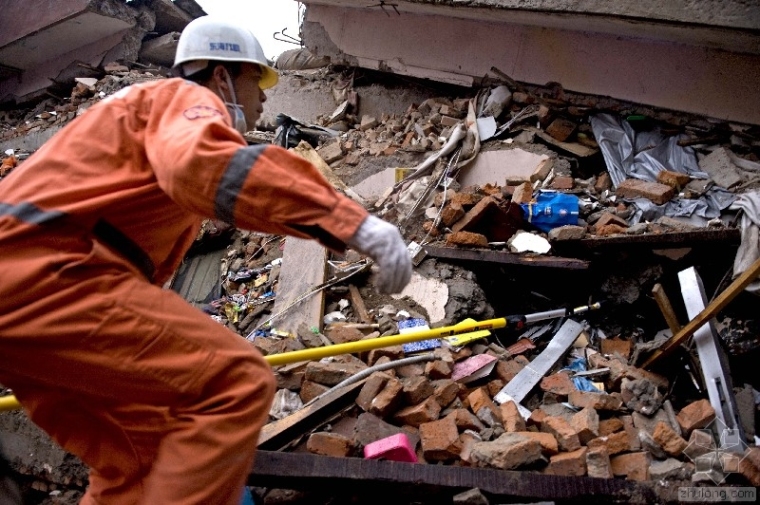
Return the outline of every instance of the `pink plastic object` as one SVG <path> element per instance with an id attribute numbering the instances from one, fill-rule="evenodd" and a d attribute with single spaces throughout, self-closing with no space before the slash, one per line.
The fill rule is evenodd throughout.
<path id="1" fill-rule="evenodd" d="M 401 462 L 411 462 L 415 463 L 418 461 L 415 453 L 406 434 L 400 433 L 376 441 L 369 444 L 364 447 L 364 455 L 366 459 L 382 459 Z"/>

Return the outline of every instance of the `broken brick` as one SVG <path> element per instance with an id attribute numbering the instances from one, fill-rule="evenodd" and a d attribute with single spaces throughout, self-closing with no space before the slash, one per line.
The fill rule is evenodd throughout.
<path id="1" fill-rule="evenodd" d="M 610 394 L 604 393 L 599 393 L 576 390 L 570 393 L 568 400 L 574 407 L 583 409 L 588 407 L 597 410 L 617 410 L 621 409 L 623 404 L 621 399 Z"/>
<path id="2" fill-rule="evenodd" d="M 599 436 L 599 417 L 596 410 L 589 408 L 584 408 L 579 412 L 572 416 L 570 423 L 573 430 L 577 433 L 579 440 L 582 445 L 586 445 L 591 440 Z"/>
<path id="3" fill-rule="evenodd" d="M 384 387 L 376 397 L 371 402 L 369 408 L 369 412 L 383 418 L 387 417 L 396 410 L 402 401 L 403 386 L 400 380 L 395 379 L 391 379 L 386 382 Z"/>
<path id="4" fill-rule="evenodd" d="M 616 418 L 612 418 L 608 419 L 599 421 L 599 436 L 606 436 L 621 430 L 624 428 L 624 424 L 620 419 Z"/>
<path id="5" fill-rule="evenodd" d="M 631 199 L 640 198 L 645 198 L 659 205 L 663 205 L 672 199 L 675 194 L 675 190 L 671 187 L 664 184 L 636 179 L 626 179 L 620 183 L 616 189 L 616 195 L 621 198 L 627 198 Z"/>
<path id="6" fill-rule="evenodd" d="M 547 133 L 560 142 L 565 142 L 575 131 L 577 125 L 573 122 L 563 118 L 557 118 L 549 124 L 549 125 L 546 129 L 546 133 Z"/>
<path id="7" fill-rule="evenodd" d="M 382 391 L 390 377 L 386 374 L 382 372 L 374 372 L 366 381 L 356 399 L 356 404 L 366 412 L 370 410 L 371 403 L 376 396 Z"/>
<path id="8" fill-rule="evenodd" d="M 464 231 L 449 233 L 446 237 L 446 241 L 447 245 L 473 247 L 488 247 L 488 240 L 485 235 Z"/>
<path id="9" fill-rule="evenodd" d="M 462 388 L 460 384 L 450 379 L 441 379 L 432 381 L 432 385 L 434 386 L 433 396 L 441 407 L 446 407 L 453 402 Z"/>
<path id="10" fill-rule="evenodd" d="M 678 422 L 684 435 L 689 435 L 695 429 L 700 429 L 706 427 L 709 423 L 715 419 L 715 411 L 708 400 L 702 399 L 691 403 L 682 409 L 676 416 Z"/>
<path id="11" fill-rule="evenodd" d="M 304 405 L 320 395 L 328 391 L 330 388 L 321 384 L 312 381 L 304 380 L 299 391 L 299 396 Z"/>
<path id="12" fill-rule="evenodd" d="M 610 458 L 606 448 L 607 447 L 601 446 L 600 447 L 589 449 L 586 455 L 586 461 L 587 473 L 589 477 L 600 478 L 613 478 L 614 476 L 612 471 Z"/>
<path id="13" fill-rule="evenodd" d="M 477 388 L 468 395 L 467 397 L 470 406 L 470 410 L 477 415 L 482 408 L 486 408 L 493 414 L 495 418 L 500 419 L 500 415 L 499 410 L 484 388 Z"/>
<path id="14" fill-rule="evenodd" d="M 454 202 L 450 202 L 444 206 L 440 213 L 440 220 L 446 227 L 450 227 L 459 220 L 465 215 L 465 211 L 462 206 L 458 203 Z"/>
<path id="15" fill-rule="evenodd" d="M 598 437 L 589 441 L 586 445 L 590 448 L 594 448 L 605 447 L 607 454 L 611 456 L 620 453 L 629 451 L 632 449 L 627 432 L 621 431 L 606 436 Z"/>
<path id="16" fill-rule="evenodd" d="M 665 453 L 671 456 L 680 456 L 684 449 L 687 447 L 688 443 L 670 427 L 667 423 L 660 421 L 657 424 L 652 435 L 655 441 L 661 446 Z"/>
<path id="17" fill-rule="evenodd" d="M 430 461 L 447 461 L 457 458 L 460 451 L 458 444 L 459 438 L 459 433 L 453 417 L 448 415 L 442 419 L 420 424 L 419 429 L 421 445 L 425 460 Z"/>
<path id="18" fill-rule="evenodd" d="M 304 378 L 311 381 L 328 386 L 332 386 L 336 385 L 344 380 L 353 376 L 367 368 L 365 364 L 358 364 L 355 362 L 347 363 L 335 361 L 326 363 L 320 362 L 309 362 L 307 365 Z"/>
<path id="19" fill-rule="evenodd" d="M 559 451 L 559 445 L 555 437 L 549 433 L 529 431 L 516 432 L 536 441 L 541 445 L 542 453 L 546 456 L 551 456 L 557 454 Z"/>
<path id="20" fill-rule="evenodd" d="M 500 413 L 503 425 L 506 432 L 521 432 L 526 430 L 526 423 L 519 411 L 517 406 L 514 401 L 508 401 L 500 405 Z"/>
<path id="21" fill-rule="evenodd" d="M 393 416 L 395 421 L 401 424 L 405 424 L 417 427 L 423 423 L 430 422 L 437 420 L 441 410 L 441 407 L 435 399 L 431 397 L 419 404 L 406 407 L 400 410 Z"/>
<path id="22" fill-rule="evenodd" d="M 354 442 L 350 438 L 336 433 L 322 432 L 317 432 L 310 435 L 307 444 L 307 450 L 312 453 L 326 456 L 341 457 L 346 457 L 351 456 L 357 451 Z"/>
<path id="23" fill-rule="evenodd" d="M 473 413 L 466 409 L 462 408 L 455 409 L 445 417 L 453 418 L 456 427 L 461 431 L 468 430 L 479 431 L 485 428 L 485 426 Z"/>
<path id="24" fill-rule="evenodd" d="M 436 380 L 450 378 L 453 370 L 453 363 L 440 359 L 436 359 L 436 360 L 429 362 L 425 365 L 425 374 L 432 380 Z"/>
<path id="25" fill-rule="evenodd" d="M 692 178 L 687 174 L 680 173 L 666 170 L 663 170 L 657 173 L 657 182 L 667 185 L 673 188 L 677 191 L 686 186 Z"/>
<path id="26" fill-rule="evenodd" d="M 585 446 L 569 452 L 563 452 L 551 457 L 548 465 L 543 472 L 550 475 L 575 476 L 585 476 L 587 471 L 586 455 L 588 450 Z"/>
<path id="27" fill-rule="evenodd" d="M 505 433 L 494 441 L 486 442 L 475 442 L 470 445 L 470 460 L 478 466 L 486 466 L 506 470 L 510 470 L 533 462 L 541 458 L 541 446 L 537 441 L 517 433 Z"/>
<path id="28" fill-rule="evenodd" d="M 578 435 L 573 429 L 569 422 L 560 417 L 550 417 L 545 418 L 541 425 L 541 431 L 551 434 L 557 441 L 561 450 L 566 451 L 574 451 L 581 446 Z"/>
<path id="29" fill-rule="evenodd" d="M 611 458 L 611 467 L 614 476 L 625 476 L 628 480 L 645 481 L 649 479 L 649 468 L 650 462 L 648 452 L 637 452 L 633 453 L 619 455 Z"/>
<path id="30" fill-rule="evenodd" d="M 419 404 L 434 393 L 435 389 L 430 380 L 427 377 L 421 376 L 416 377 L 406 378 L 402 380 L 403 388 L 403 398 L 407 404 Z"/>
<path id="31" fill-rule="evenodd" d="M 526 365 L 530 363 L 528 359 L 520 355 L 521 356 L 516 356 L 512 359 L 504 360 L 499 360 L 495 368 L 495 372 L 498 377 L 506 383 L 512 380 Z"/>
<path id="32" fill-rule="evenodd" d="M 561 396 L 567 396 L 572 392 L 577 390 L 572 380 L 567 372 L 557 372 L 557 373 L 544 377 L 538 386 L 545 392 L 549 392 Z"/>

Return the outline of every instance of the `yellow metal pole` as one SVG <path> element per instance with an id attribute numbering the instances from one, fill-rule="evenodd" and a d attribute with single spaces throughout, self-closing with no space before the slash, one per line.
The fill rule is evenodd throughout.
<path id="1" fill-rule="evenodd" d="M 440 338 L 483 330 L 487 330 L 504 328 L 507 324 L 507 318 L 498 318 L 482 321 L 464 321 L 452 326 L 410 332 L 402 334 L 322 347 L 276 354 L 265 356 L 265 360 L 272 366 L 276 366 L 304 361 L 310 361 L 337 355 L 361 352 L 434 338 Z M 0 412 L 14 410 L 22 408 L 15 396 L 9 395 L 0 398 Z"/>
<path id="2" fill-rule="evenodd" d="M 21 406 L 15 396 L 9 395 L 7 396 L 0 397 L 0 412 L 14 410 L 21 408 Z"/>
<path id="3" fill-rule="evenodd" d="M 402 334 L 359 341 L 269 355 L 264 357 L 272 367 L 296 362 L 317 360 L 325 357 L 366 351 L 434 338 L 439 338 L 482 330 L 487 330 L 503 328 L 507 325 L 506 317 L 481 321 L 464 321 L 455 325 L 433 329 L 415 331 Z"/>

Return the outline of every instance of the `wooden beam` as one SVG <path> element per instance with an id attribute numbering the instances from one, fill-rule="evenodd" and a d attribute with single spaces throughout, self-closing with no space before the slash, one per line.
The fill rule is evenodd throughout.
<path id="1" fill-rule="evenodd" d="M 652 289 L 652 293 L 662 313 L 667 324 L 673 335 L 677 334 L 681 327 L 681 325 L 675 313 L 668 297 L 661 284 L 657 283 Z"/>
<path id="2" fill-rule="evenodd" d="M 642 364 L 642 368 L 647 368 L 664 357 L 669 355 L 698 330 L 702 326 L 715 316 L 722 310 L 760 274 L 760 259 L 758 259 L 744 272 L 738 277 L 712 302 L 676 334 L 669 339 Z"/>
<path id="3" fill-rule="evenodd" d="M 366 379 L 356 383 L 328 392 L 325 396 L 285 418 L 268 424 L 263 427 L 258 440 L 258 448 L 264 450 L 279 450 L 297 437 L 306 433 L 324 423 L 327 419 L 355 401 Z"/>
<path id="4" fill-rule="evenodd" d="M 288 237 L 285 242 L 282 264 L 273 312 L 275 315 L 283 313 L 272 319 L 271 324 L 274 328 L 294 334 L 301 323 L 305 324 L 309 327 L 317 327 L 321 332 L 324 312 L 324 292 L 320 291 L 296 303 L 300 297 L 314 288 L 324 283 L 326 279 L 326 268 L 327 252 L 324 247 L 314 240 L 308 240 L 292 237 Z"/>
<path id="5" fill-rule="evenodd" d="M 528 256 L 510 253 L 511 252 L 475 249 L 470 249 L 424 245 L 423 248 L 429 256 L 433 257 L 510 264 L 528 266 L 558 268 L 578 270 L 588 269 L 589 261 L 570 258 L 547 256 Z"/>
<path id="6" fill-rule="evenodd" d="M 371 324 L 373 321 L 367 310 L 358 288 L 354 285 L 352 283 L 349 288 L 350 301 L 357 315 L 362 323 Z"/>
<path id="7" fill-rule="evenodd" d="M 338 458 L 305 453 L 287 453 L 259 451 L 247 483 L 254 486 L 312 491 L 329 488 L 332 495 L 365 497 L 359 503 L 376 503 L 381 496 L 383 503 L 408 503 L 414 499 L 422 500 L 426 503 L 451 503 L 452 495 L 478 487 L 493 503 L 546 500 L 567 503 L 600 504 L 623 503 L 643 504 L 648 503 L 661 503 L 653 485 L 619 479 L 555 476 L 526 471 L 508 471 L 495 469 L 408 463 L 357 458 Z"/>

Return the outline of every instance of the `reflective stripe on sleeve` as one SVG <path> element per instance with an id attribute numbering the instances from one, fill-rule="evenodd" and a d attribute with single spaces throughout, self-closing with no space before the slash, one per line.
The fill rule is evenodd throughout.
<path id="1" fill-rule="evenodd" d="M 11 216 L 25 223 L 39 225 L 59 218 L 65 215 L 62 211 L 45 211 L 30 202 L 24 202 L 17 204 L 0 203 L 0 216 Z"/>
<path id="2" fill-rule="evenodd" d="M 268 146 L 267 144 L 260 144 L 239 149 L 233 156 L 225 171 L 220 182 L 215 199 L 215 213 L 218 218 L 229 224 L 234 224 L 234 211 L 237 199 L 251 168 L 256 162 L 259 157 Z"/>

